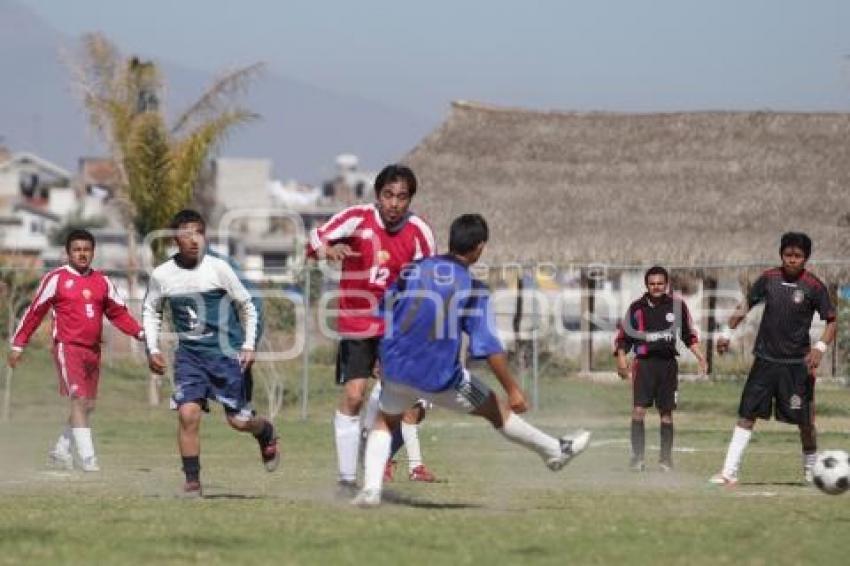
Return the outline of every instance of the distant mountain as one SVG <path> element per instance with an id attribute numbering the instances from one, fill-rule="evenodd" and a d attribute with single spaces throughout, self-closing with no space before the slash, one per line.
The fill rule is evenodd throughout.
<path id="1" fill-rule="evenodd" d="M 220 153 L 227 156 L 272 158 L 277 176 L 316 183 L 333 172 L 333 157 L 346 151 L 358 155 L 364 168 L 377 168 L 406 154 L 434 125 L 424 118 L 355 96 L 331 92 L 267 72 L 250 90 L 244 101 L 247 106 L 263 116 L 262 121 L 247 126 L 236 132 Z M 102 153 L 101 147 L 89 130 L 78 103 L 70 91 L 68 71 L 60 60 L 60 47 L 73 45 L 74 39 L 63 35 L 25 7 L 11 0 L 0 0 L 0 142 L 14 151 L 31 151 L 74 171 L 77 157 Z M 213 77 L 208 73 L 184 68 L 171 62 L 158 60 L 168 83 L 167 103 L 169 108 L 180 109 L 202 92 Z"/>

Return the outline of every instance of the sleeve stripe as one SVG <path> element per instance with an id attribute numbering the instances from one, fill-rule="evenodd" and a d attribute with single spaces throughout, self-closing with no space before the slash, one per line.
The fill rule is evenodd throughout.
<path id="1" fill-rule="evenodd" d="M 421 234 L 422 234 L 429 249 L 425 253 L 425 255 L 430 256 L 436 254 L 436 245 L 433 233 L 430 226 L 426 222 L 416 215 L 410 217 L 410 222 L 418 228 Z"/>
<path id="2" fill-rule="evenodd" d="M 59 275 L 55 271 L 47 277 L 46 277 L 33 300 L 22 316 L 17 326 L 13 335 L 13 342 L 32 313 L 41 305 L 52 298 L 55 294 L 57 287 Z"/>
<path id="3" fill-rule="evenodd" d="M 107 284 L 108 290 L 108 298 L 120 306 L 126 306 L 124 299 L 121 296 L 114 284 L 108 276 L 104 275 L 103 277 Z"/>
<path id="4" fill-rule="evenodd" d="M 326 232 L 323 236 L 322 241 L 331 241 L 351 236 L 362 221 L 362 217 L 354 217 L 347 220 L 335 228 Z"/>

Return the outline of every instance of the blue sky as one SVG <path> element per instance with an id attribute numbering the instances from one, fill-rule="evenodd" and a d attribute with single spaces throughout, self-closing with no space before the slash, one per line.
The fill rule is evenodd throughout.
<path id="1" fill-rule="evenodd" d="M 361 95 L 432 119 L 443 115 L 450 100 L 459 98 L 536 108 L 654 111 L 716 109 L 849 110 L 850 101 L 850 3 L 837 0 L 809 1 L 686 0 L 636 1 L 427 1 L 292 2 L 269 0 L 147 0 L 131 3 L 112 0 L 17 0 L 34 10 L 60 31 L 72 36 L 88 30 L 103 30 L 126 50 L 209 71 L 259 60 L 266 61 L 273 72 L 339 92 Z"/>

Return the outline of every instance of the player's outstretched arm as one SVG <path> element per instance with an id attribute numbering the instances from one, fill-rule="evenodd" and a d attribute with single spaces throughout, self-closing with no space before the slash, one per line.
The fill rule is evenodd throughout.
<path id="1" fill-rule="evenodd" d="M 702 352 L 701 349 L 697 343 L 693 343 L 689 348 L 696 358 L 698 362 L 699 374 L 705 376 L 708 372 L 708 367 L 706 358 Z"/>
<path id="2" fill-rule="evenodd" d="M 527 409 L 527 403 L 524 395 L 510 371 L 507 355 L 503 352 L 490 355 L 486 358 L 489 366 L 506 393 L 508 397 L 508 404 L 513 412 L 518 413 L 524 413 Z"/>
<path id="3" fill-rule="evenodd" d="M 138 340 L 143 340 L 144 334 L 142 327 L 129 311 L 128 307 L 111 280 L 107 277 L 106 279 L 108 291 L 104 301 L 104 313 L 113 325 L 126 335 L 136 338 Z"/>
<path id="4" fill-rule="evenodd" d="M 57 291 L 59 276 L 54 270 L 43 277 L 30 304 L 24 313 L 11 340 L 12 349 L 21 351 L 25 348 L 33 334 L 37 329 L 46 315 L 51 309 Z M 22 357 L 18 354 L 15 365 Z"/>
<path id="5" fill-rule="evenodd" d="M 165 373 L 166 365 L 165 358 L 159 350 L 158 340 L 162 321 L 163 298 L 159 281 L 152 275 L 149 281 L 142 309 L 142 325 L 144 329 L 144 336 L 148 358 L 149 368 L 152 372 L 161 375 Z"/>
<path id="6" fill-rule="evenodd" d="M 626 353 L 622 348 L 618 348 L 615 354 L 617 359 L 617 372 L 621 379 L 625 380 L 630 378 L 630 368 L 628 359 Z"/>
<path id="7" fill-rule="evenodd" d="M 23 349 L 12 349 L 9 353 L 7 360 L 7 364 L 10 368 L 14 369 L 18 364 L 21 360 L 23 356 Z"/>
<path id="8" fill-rule="evenodd" d="M 737 328 L 739 324 L 743 321 L 750 307 L 746 301 L 744 301 L 738 305 L 728 321 L 727 328 L 723 330 L 717 340 L 717 352 L 722 355 L 726 353 L 729 349 L 731 341 L 731 331 Z"/>
<path id="9" fill-rule="evenodd" d="M 837 321 L 834 319 L 827 323 L 825 328 L 820 338 L 810 349 L 806 357 L 806 363 L 810 371 L 813 372 L 818 368 L 823 356 L 827 349 L 828 345 L 834 341 L 837 330 Z"/>

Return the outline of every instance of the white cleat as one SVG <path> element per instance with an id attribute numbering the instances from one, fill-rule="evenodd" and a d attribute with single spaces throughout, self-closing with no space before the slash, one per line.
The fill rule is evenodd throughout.
<path id="1" fill-rule="evenodd" d="M 814 485 L 814 474 L 812 466 L 804 466 L 803 471 L 803 485 Z"/>
<path id="2" fill-rule="evenodd" d="M 351 500 L 351 504 L 357 507 L 364 508 L 373 508 L 379 506 L 381 502 L 381 496 L 380 492 L 372 490 L 363 489 Z"/>
<path id="3" fill-rule="evenodd" d="M 98 463 L 97 458 L 94 456 L 81 460 L 80 469 L 85 472 L 100 472 L 101 470 Z"/>
<path id="4" fill-rule="evenodd" d="M 738 483 L 737 477 L 733 476 L 727 476 L 721 472 L 716 474 L 712 476 L 708 480 L 710 484 L 728 487 L 735 487 Z"/>
<path id="5" fill-rule="evenodd" d="M 581 453 L 587 449 L 591 433 L 585 430 L 579 430 L 574 433 L 563 437 L 559 439 L 561 447 L 561 453 L 558 457 L 547 459 L 546 464 L 550 470 L 557 471 L 561 469 Z"/>
<path id="6" fill-rule="evenodd" d="M 62 452 L 53 450 L 48 453 L 48 461 L 51 468 L 63 470 L 73 470 L 74 465 L 73 456 L 70 452 Z"/>

